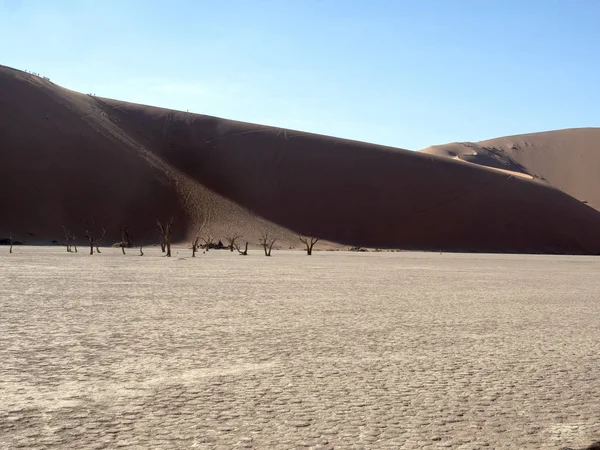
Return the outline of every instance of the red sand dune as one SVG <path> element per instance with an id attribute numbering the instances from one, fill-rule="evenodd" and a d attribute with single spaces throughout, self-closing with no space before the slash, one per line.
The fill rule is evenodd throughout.
<path id="1" fill-rule="evenodd" d="M 549 136 L 517 150 L 525 155 L 514 159 L 508 170 L 520 169 L 547 180 L 528 179 L 446 157 L 446 150 L 427 149 L 442 156 L 405 150 L 121 102 L 79 94 L 27 73 L 0 66 L 0 237 L 9 235 L 28 242 L 61 241 L 63 224 L 81 236 L 92 223 L 108 228 L 107 242 L 118 240 L 121 226 L 128 226 L 137 240 L 156 241 L 155 217 L 177 216 L 178 239 L 189 238 L 201 228 L 220 238 L 236 230 L 254 243 L 264 228 L 268 226 L 284 245 L 299 245 L 296 234 L 312 234 L 335 243 L 385 248 L 461 251 L 579 253 L 600 253 L 600 212 L 581 202 L 584 198 L 597 206 L 599 198 L 592 191 L 598 178 L 570 160 L 567 174 L 557 167 L 565 162 L 558 149 L 569 148 L 569 142 L 600 141 L 599 130 L 567 130 L 549 159 L 543 152 L 557 142 Z M 598 151 L 582 144 L 586 165 L 598 160 Z M 574 180 L 577 169 L 586 174 L 588 181 Z"/>

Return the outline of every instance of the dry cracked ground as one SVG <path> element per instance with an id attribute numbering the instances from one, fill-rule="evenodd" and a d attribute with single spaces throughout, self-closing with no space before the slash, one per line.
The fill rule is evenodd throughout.
<path id="1" fill-rule="evenodd" d="M 62 248 L 16 247 L 11 256 L 4 246 L 0 258 L 0 448 L 79 449 L 123 448 L 270 449 L 308 448 L 423 449 L 551 449 L 582 447 L 600 439 L 600 258 L 588 257 L 319 252 L 310 257 L 298 252 L 276 252 L 268 259 L 256 251 L 245 258 L 223 250 L 191 258 L 187 249 L 179 249 L 172 259 L 162 258 L 158 249 L 148 249 L 145 256 L 121 255 L 119 250 L 105 249 L 101 255 L 69 254 Z"/>

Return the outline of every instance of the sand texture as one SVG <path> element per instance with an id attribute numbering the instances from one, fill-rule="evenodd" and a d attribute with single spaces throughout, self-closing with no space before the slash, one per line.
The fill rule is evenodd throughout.
<path id="1" fill-rule="evenodd" d="M 277 252 L 269 259 L 253 251 L 247 258 L 220 251 L 190 259 L 188 249 L 178 249 L 171 259 L 159 257 L 159 249 L 148 249 L 146 257 L 122 256 L 117 249 L 105 249 L 101 255 L 67 254 L 64 249 L 20 247 L 12 254 L 0 253 L 0 449 L 196 448 L 200 449 L 233 448 L 282 449 L 298 448 L 431 449 L 538 449 L 581 448 L 600 438 L 599 382 L 600 262 L 596 257 L 317 252 L 310 258 L 299 252 Z"/>

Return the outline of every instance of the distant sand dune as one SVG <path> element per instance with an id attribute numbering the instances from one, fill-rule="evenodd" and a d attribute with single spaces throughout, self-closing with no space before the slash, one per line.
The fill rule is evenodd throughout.
<path id="1" fill-rule="evenodd" d="M 582 199 L 599 208 L 598 164 L 600 160 L 594 142 L 600 143 L 600 130 L 569 130 L 496 140 L 500 143 L 452 144 L 416 152 L 88 96 L 65 89 L 50 82 L 10 68 L 0 67 L 0 238 L 9 234 L 27 242 L 47 242 L 61 239 L 63 224 L 81 237 L 88 226 L 103 224 L 109 231 L 107 241 L 118 241 L 120 228 L 127 225 L 137 241 L 155 242 L 154 220 L 159 217 L 177 216 L 176 239 L 185 239 L 202 230 L 222 239 L 228 230 L 236 230 L 255 243 L 263 229 L 269 226 L 283 247 L 298 246 L 297 234 L 310 234 L 344 245 L 430 250 L 500 252 L 600 253 L 600 212 L 582 203 Z"/>
<path id="2" fill-rule="evenodd" d="M 512 136 L 473 143 L 455 143 L 430 147 L 422 152 L 443 156 L 454 157 L 480 165 L 523 173 L 563 191 L 577 199 L 585 202 L 600 211 L 600 128 L 581 128 Z"/>

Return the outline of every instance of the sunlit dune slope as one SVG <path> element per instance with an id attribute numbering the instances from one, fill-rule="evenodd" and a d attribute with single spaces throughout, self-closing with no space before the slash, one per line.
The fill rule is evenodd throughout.
<path id="1" fill-rule="evenodd" d="M 422 152 L 456 158 L 473 163 L 505 170 L 511 170 L 539 180 L 557 188 L 578 199 L 600 210 L 600 128 L 581 128 L 520 135 L 493 139 L 475 143 L 455 143 L 430 147 Z"/>

